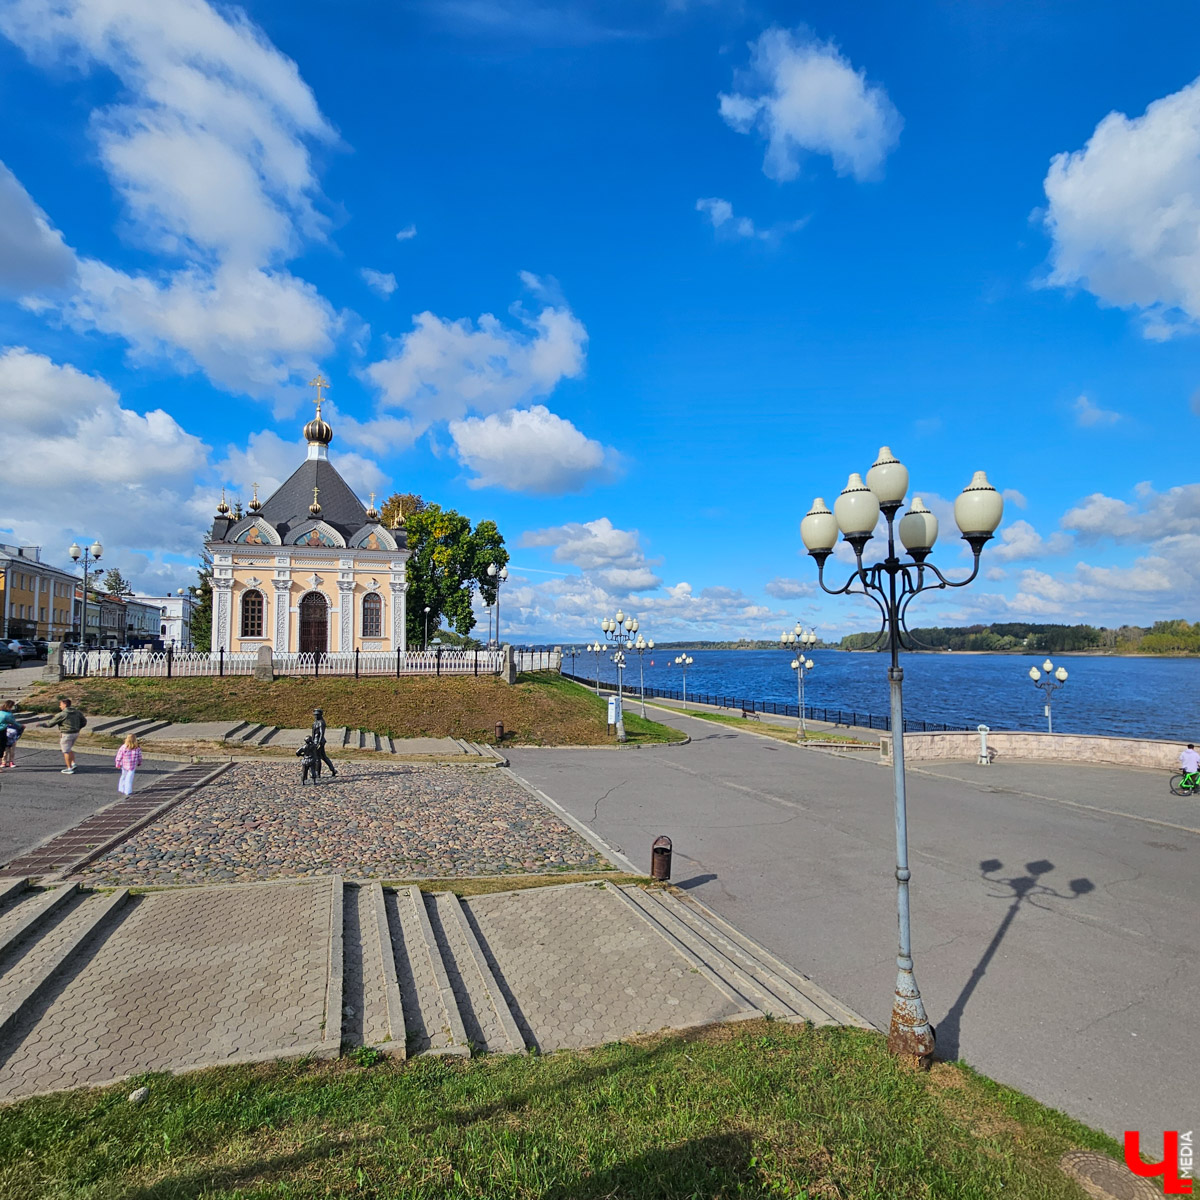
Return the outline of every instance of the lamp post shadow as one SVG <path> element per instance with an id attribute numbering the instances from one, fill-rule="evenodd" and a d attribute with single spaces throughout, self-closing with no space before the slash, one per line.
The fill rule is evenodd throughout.
<path id="1" fill-rule="evenodd" d="M 1045 907 L 1037 901 L 1044 899 L 1076 900 L 1096 889 L 1095 885 L 1085 877 L 1068 881 L 1069 895 L 1042 882 L 1042 877 L 1054 869 L 1054 864 L 1044 859 L 1024 864 L 1026 874 L 1003 877 L 996 875 L 1003 867 L 1001 860 L 989 859 L 979 863 L 982 878 L 988 883 L 1004 888 L 1005 892 L 991 894 L 994 899 L 1012 898 L 1004 917 L 960 993 L 942 1020 L 936 1026 L 939 1057 L 953 1062 L 961 1057 L 960 1038 L 962 1016 L 971 997 L 981 982 L 1022 906 Z"/>

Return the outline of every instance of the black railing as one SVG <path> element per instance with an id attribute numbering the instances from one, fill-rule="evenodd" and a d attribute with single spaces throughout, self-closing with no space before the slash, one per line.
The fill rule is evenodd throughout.
<path id="1" fill-rule="evenodd" d="M 799 706 L 793 703 L 739 698 L 689 690 L 685 700 L 698 704 L 729 709 L 799 718 Z M 864 728 L 883 731 L 891 731 L 890 717 L 854 710 L 845 710 L 805 705 L 805 719 L 824 722 L 839 726 Z M 953 725 L 905 717 L 905 732 L 944 732 L 970 730 L 976 727 L 968 724 Z M 655 687 L 648 685 L 644 688 L 646 697 L 680 700 L 685 698 L 681 690 Z M 593 688 L 597 686 L 597 681 L 563 672 L 564 677 Z M 634 699 L 641 694 L 641 688 L 627 687 L 624 694 Z M 600 687 L 615 688 L 615 681 L 600 680 Z"/>

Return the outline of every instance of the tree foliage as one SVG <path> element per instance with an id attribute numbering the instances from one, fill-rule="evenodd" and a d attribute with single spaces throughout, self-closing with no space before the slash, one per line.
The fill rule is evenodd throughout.
<path id="1" fill-rule="evenodd" d="M 409 646 L 423 646 L 425 626 L 425 607 L 429 606 L 428 625 L 432 635 L 443 624 L 465 638 L 476 623 L 471 603 L 477 591 L 488 605 L 496 602 L 496 581 L 486 573 L 489 565 L 503 566 L 509 561 L 503 538 L 494 522 L 486 519 L 472 528 L 470 520 L 451 509 L 423 501 L 419 495 L 391 496 L 383 512 L 401 510 L 405 516 L 408 548 L 411 555 L 407 565 L 407 635 Z"/>
<path id="2" fill-rule="evenodd" d="M 423 511 L 426 505 L 421 496 L 413 493 L 395 493 L 388 500 L 381 511 L 381 523 L 387 528 L 395 528 L 397 517 L 401 515 L 406 519 L 413 514 Z"/>
<path id="3" fill-rule="evenodd" d="M 206 547 L 201 553 L 201 565 L 198 571 L 199 584 L 188 587 L 189 594 L 196 603 L 190 625 L 192 645 L 195 650 L 202 652 L 210 652 L 212 648 L 213 595 L 212 590 L 212 558 Z"/>
<path id="4" fill-rule="evenodd" d="M 134 589 L 117 568 L 110 568 L 104 576 L 101 586 L 106 593 L 113 596 L 130 596 L 134 594 Z"/>
<path id="5" fill-rule="evenodd" d="M 918 649 L 1047 654 L 1093 650 L 1114 652 L 1175 654 L 1200 652 L 1200 621 L 1193 625 L 1185 620 L 1157 621 L 1152 627 L 1122 626 L 1117 629 L 1099 628 L 1084 624 L 1076 625 L 1018 623 L 979 624 L 962 627 L 913 628 L 912 635 Z M 840 643 L 843 650 L 855 650 L 886 646 L 886 640 L 877 641 L 877 632 L 848 634 Z"/>

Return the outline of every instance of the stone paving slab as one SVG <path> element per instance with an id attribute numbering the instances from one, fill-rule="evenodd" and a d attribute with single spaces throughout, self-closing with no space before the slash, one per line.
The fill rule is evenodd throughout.
<path id="1" fill-rule="evenodd" d="M 536 889 L 469 898 L 463 904 L 525 1039 L 543 1051 L 591 1046 L 644 1033 L 747 1016 L 746 1007 L 718 988 L 604 885 L 585 885 Z"/>
<path id="2" fill-rule="evenodd" d="M 501 772 L 485 768 L 345 760 L 336 779 L 325 775 L 316 786 L 301 786 L 299 764 L 244 760 L 80 872 L 89 882 L 119 885 L 231 882 L 338 873 L 351 878 L 392 879 L 504 874 L 566 869 L 592 871 L 608 866 L 598 852 L 543 804 Z"/>
<path id="3" fill-rule="evenodd" d="M 331 880 L 256 888 L 221 888 L 154 893 L 134 898 L 132 911 L 116 929 L 96 937 L 52 993 L 19 1018 L 0 1067 L 0 1096 L 10 1099 L 52 1089 L 107 1082 L 147 1071 L 188 1069 L 221 1062 L 254 1060 L 315 1051 L 322 1041 L 328 962 Z"/>
<path id="4" fill-rule="evenodd" d="M 244 723 L 239 721 L 218 721 L 212 722 L 173 723 L 139 736 L 146 741 L 187 740 L 223 740 L 235 730 L 240 728 Z"/>

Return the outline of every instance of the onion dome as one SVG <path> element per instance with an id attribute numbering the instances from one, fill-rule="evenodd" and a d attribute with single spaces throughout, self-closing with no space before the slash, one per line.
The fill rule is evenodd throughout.
<path id="1" fill-rule="evenodd" d="M 217 515 L 225 518 L 229 517 L 231 511 L 229 506 L 226 501 L 224 488 L 222 488 L 221 499 L 217 507 Z"/>
<path id="2" fill-rule="evenodd" d="M 253 485 L 253 495 L 247 509 L 252 513 L 256 513 L 261 509 L 262 505 L 258 498 L 256 481 Z"/>
<path id="3" fill-rule="evenodd" d="M 306 440 L 310 446 L 328 446 L 332 439 L 333 433 L 331 426 L 321 418 L 321 410 L 324 398 L 322 389 L 328 389 L 328 382 L 319 374 L 309 384 L 317 390 L 316 416 L 305 425 L 303 431 Z"/>
<path id="4" fill-rule="evenodd" d="M 377 523 L 380 519 L 380 514 L 375 505 L 375 492 L 370 492 L 370 504 L 366 511 L 366 517 L 369 522 Z"/>
<path id="5" fill-rule="evenodd" d="M 391 528 L 394 530 L 403 530 L 405 526 L 405 519 L 402 510 L 398 506 L 396 515 Z"/>
<path id="6" fill-rule="evenodd" d="M 310 514 L 315 518 L 319 516 L 322 510 L 318 500 L 319 488 L 314 485 L 313 492 L 313 501 L 309 508 Z"/>

